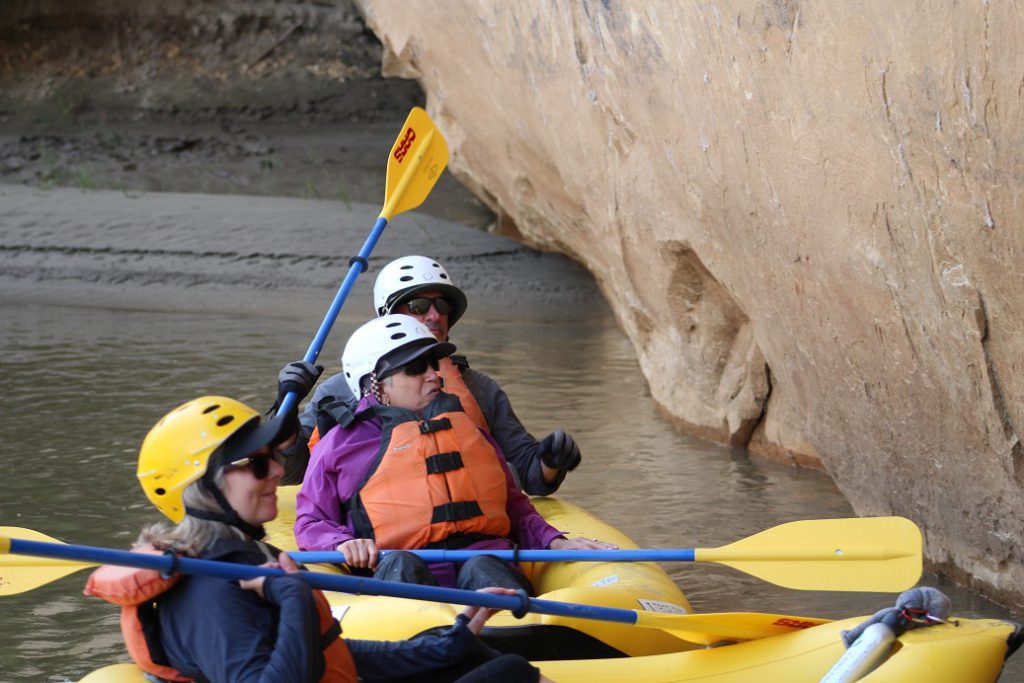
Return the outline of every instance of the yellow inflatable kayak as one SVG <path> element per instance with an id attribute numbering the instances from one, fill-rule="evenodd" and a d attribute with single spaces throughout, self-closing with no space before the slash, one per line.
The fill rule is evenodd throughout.
<path id="1" fill-rule="evenodd" d="M 559 683 L 666 683 L 696 681 L 703 683 L 758 683 L 766 681 L 784 681 L 788 683 L 819 683 L 844 652 L 839 630 L 850 628 L 863 620 L 859 618 L 817 626 L 777 636 L 707 649 L 646 656 L 565 661 L 535 662 L 548 677 Z M 1019 644 L 1020 634 L 1017 625 L 1005 621 L 957 619 L 958 625 L 938 625 L 907 632 L 899 638 L 893 652 L 881 666 L 859 680 L 863 683 L 902 683 L 919 680 L 931 683 L 993 683 L 998 679 L 1005 657 Z M 145 683 L 141 670 L 130 664 L 121 664 L 103 668 L 83 678 L 80 683 Z"/>
<path id="2" fill-rule="evenodd" d="M 561 683 L 607 682 L 668 683 L 675 682 L 730 683 L 770 681 L 818 683 L 828 674 L 830 681 L 862 681 L 866 683 L 902 683 L 909 680 L 926 680 L 930 683 L 991 683 L 998 679 L 1005 658 L 1017 648 L 1022 638 L 1020 626 L 1008 621 L 955 619 L 956 625 L 944 624 L 908 631 L 883 652 L 889 654 L 877 669 L 863 677 L 837 676 L 832 670 L 845 652 L 840 632 L 864 621 L 867 616 L 836 622 L 820 619 L 749 613 L 686 616 L 692 611 L 683 593 L 661 568 L 651 563 L 603 563 L 561 562 L 524 565 L 541 599 L 678 614 L 683 623 L 697 619 L 696 634 L 680 629 L 671 631 L 607 622 L 532 614 L 518 620 L 505 612 L 492 617 L 482 636 L 499 650 L 526 655 L 550 678 Z M 331 593 L 327 595 L 347 637 L 388 640 L 404 639 L 432 629 L 448 627 L 462 607 L 396 598 Z M 559 499 L 537 498 L 533 503 L 551 524 L 571 535 L 601 538 L 627 548 L 637 547 L 630 539 L 577 506 Z M 268 526 L 271 543 L 289 551 L 295 549 L 292 531 L 296 486 L 279 489 L 279 518 Z M 132 664 L 121 664 L 103 668 L 82 679 L 82 683 L 143 683 L 142 671 Z M 337 571 L 334 567 L 317 565 L 311 569 Z M 733 634 L 729 637 L 705 634 L 720 632 Z"/>
<path id="3" fill-rule="evenodd" d="M 673 652 L 698 647 L 668 633 L 608 622 L 533 614 L 517 619 L 507 613 L 498 613 L 487 623 L 487 641 L 501 650 L 517 652 L 531 659 L 572 658 L 584 656 L 635 656 Z M 693 610 L 679 587 L 656 563 L 557 562 L 523 564 L 539 598 L 578 603 L 688 615 Z M 395 598 L 330 593 L 326 595 L 345 634 L 356 639 L 404 640 L 430 629 L 449 627 L 463 607 Z M 599 538 L 626 548 L 637 548 L 632 540 L 576 505 L 554 498 L 534 498 L 533 503 L 550 524 L 572 536 Z M 296 549 L 293 533 L 297 487 L 280 487 L 278 494 L 278 518 L 266 526 L 270 543 L 287 551 Z M 314 565 L 316 571 L 340 571 L 331 565 Z"/>

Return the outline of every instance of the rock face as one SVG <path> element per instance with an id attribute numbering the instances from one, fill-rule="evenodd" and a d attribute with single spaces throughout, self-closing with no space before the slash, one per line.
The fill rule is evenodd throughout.
<path id="1" fill-rule="evenodd" d="M 361 0 L 367 22 L 385 44 L 385 74 L 417 79 L 427 92 L 429 109 L 453 148 L 452 170 L 499 214 L 501 228 L 533 245 L 566 253 L 594 273 L 638 355 L 654 396 L 674 419 L 707 436 L 788 461 L 825 467 L 862 515 L 906 514 L 922 527 L 931 565 L 1017 605 L 1024 604 L 1024 455 L 1018 434 L 1024 419 L 1024 288 L 1016 260 L 1024 251 L 1018 212 L 1024 203 L 1021 141 L 1024 17 L 1008 4 L 803 3 L 792 1 L 718 3 L 610 2 L 503 3 L 457 0 L 415 4 Z"/>

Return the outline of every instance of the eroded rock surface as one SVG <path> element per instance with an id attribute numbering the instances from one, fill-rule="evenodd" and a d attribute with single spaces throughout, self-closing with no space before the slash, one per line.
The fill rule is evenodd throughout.
<path id="1" fill-rule="evenodd" d="M 673 418 L 706 435 L 785 460 L 826 467 L 861 515 L 905 514 L 920 524 L 933 565 L 1019 605 L 1023 603 L 1024 454 L 1018 434 L 1024 420 L 1023 297 L 1017 261 L 1024 247 L 1018 216 L 1024 196 L 1020 190 L 1024 19 L 1010 4 L 986 3 L 946 5 L 801 3 L 796 1 L 717 3 L 505 3 L 456 0 L 412 4 L 361 0 L 368 23 L 385 44 L 385 73 L 420 80 L 431 111 L 453 149 L 452 170 L 499 214 L 501 227 L 532 245 L 569 254 L 593 272 L 634 345 L 655 397 Z"/>

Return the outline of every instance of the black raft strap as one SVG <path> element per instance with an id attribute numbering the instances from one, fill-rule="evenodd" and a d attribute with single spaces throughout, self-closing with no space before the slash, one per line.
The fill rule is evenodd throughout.
<path id="1" fill-rule="evenodd" d="M 452 424 L 448 418 L 439 418 L 437 419 L 420 422 L 419 427 L 420 433 L 423 434 L 450 429 Z"/>
<path id="2" fill-rule="evenodd" d="M 525 589 L 519 588 L 514 595 L 520 599 L 520 606 L 510 612 L 517 619 L 521 619 L 530 611 L 531 603 L 530 597 Z"/>
<path id="3" fill-rule="evenodd" d="M 460 452 L 456 451 L 436 454 L 427 458 L 426 461 L 427 475 L 443 473 L 461 469 L 464 465 Z"/>
<path id="4" fill-rule="evenodd" d="M 433 524 L 459 521 L 484 515 L 477 501 L 459 501 L 436 506 L 434 507 L 431 522 Z"/>

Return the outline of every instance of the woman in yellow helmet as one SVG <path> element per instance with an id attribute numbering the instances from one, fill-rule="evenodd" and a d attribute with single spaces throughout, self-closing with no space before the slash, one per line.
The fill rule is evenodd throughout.
<path id="1" fill-rule="evenodd" d="M 91 577 L 88 591 L 122 606 L 122 628 L 130 655 L 148 673 L 168 680 L 253 681 L 495 680 L 538 681 L 541 674 L 525 660 L 513 655 L 499 655 L 485 647 L 476 637 L 491 611 L 468 607 L 447 632 L 401 642 L 345 641 L 324 597 L 297 576 L 298 566 L 285 554 L 263 542 L 263 525 L 277 515 L 276 489 L 284 472 L 281 453 L 293 441 L 298 424 L 294 413 L 263 420 L 251 407 L 228 397 L 204 396 L 172 410 L 152 428 L 142 444 L 137 474 L 147 497 L 174 524 L 160 523 L 143 530 L 138 551 L 169 552 L 207 559 L 280 567 L 288 574 L 237 582 L 211 577 L 195 576 L 164 578 L 153 572 L 104 566 Z M 309 363 L 293 363 L 282 372 L 280 396 L 292 390 L 304 397 L 320 372 Z"/>

